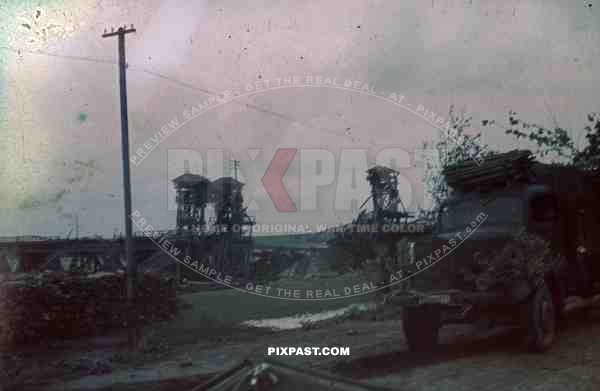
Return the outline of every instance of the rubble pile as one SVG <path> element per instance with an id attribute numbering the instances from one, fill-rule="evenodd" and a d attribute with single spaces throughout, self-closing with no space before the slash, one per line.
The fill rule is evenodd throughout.
<path id="1" fill-rule="evenodd" d="M 10 345 L 36 343 L 47 339 L 76 337 L 96 334 L 106 329 L 126 326 L 129 316 L 136 316 L 141 322 L 169 318 L 176 312 L 176 287 L 173 279 L 155 275 L 141 274 L 138 278 L 137 302 L 135 314 L 128 310 L 126 298 L 126 281 L 124 273 L 109 273 L 103 272 L 86 275 L 72 275 L 61 273 L 22 274 L 0 281 L 0 345 Z"/>

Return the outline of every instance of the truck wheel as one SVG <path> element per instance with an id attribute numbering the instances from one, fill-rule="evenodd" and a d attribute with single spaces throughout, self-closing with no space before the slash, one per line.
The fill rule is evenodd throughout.
<path id="1" fill-rule="evenodd" d="M 402 317 L 404 332 L 410 352 L 431 352 L 437 347 L 439 330 L 441 326 L 440 317 L 440 312 L 438 309 L 425 307 L 404 307 Z"/>
<path id="2" fill-rule="evenodd" d="M 527 336 L 528 347 L 530 351 L 539 353 L 547 351 L 556 340 L 557 319 L 556 312 L 557 310 L 551 293 L 547 285 L 543 284 L 536 291 L 530 301 L 528 307 L 528 338 Z"/>

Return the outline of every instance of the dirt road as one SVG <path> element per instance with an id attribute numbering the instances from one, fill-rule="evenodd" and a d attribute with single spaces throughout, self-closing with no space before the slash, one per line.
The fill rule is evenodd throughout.
<path id="1" fill-rule="evenodd" d="M 524 350 L 522 330 L 501 328 L 490 329 L 467 326 L 447 326 L 441 333 L 442 347 L 435 355 L 416 355 L 407 351 L 401 326 L 399 320 L 375 321 L 349 321 L 319 329 L 279 333 L 261 338 L 251 343 L 233 344 L 238 350 L 236 356 L 258 357 L 266 354 L 267 346 L 349 346 L 351 353 L 350 357 L 279 356 L 280 360 L 290 363 L 329 371 L 363 381 L 402 390 L 436 391 L 451 390 L 600 390 L 600 335 L 600 316 L 596 315 L 592 319 L 571 318 L 554 349 L 546 354 L 530 354 Z"/>
<path id="2" fill-rule="evenodd" d="M 600 316 L 585 322 L 580 319 L 570 319 L 568 329 L 564 331 L 553 350 L 545 354 L 528 354 L 523 349 L 523 332 L 519 330 L 498 330 L 488 337 L 481 332 L 463 337 L 451 337 L 436 355 L 420 356 L 409 353 L 403 348 L 387 354 L 373 355 L 337 365 L 337 371 L 368 382 L 404 390 L 434 391 L 449 390 L 458 391 L 465 390 L 545 390 L 600 390 Z"/>
<path id="3" fill-rule="evenodd" d="M 407 352 L 403 334 L 399 320 L 369 321 L 347 321 L 337 324 L 328 324 L 316 329 L 287 331 L 253 336 L 249 334 L 240 339 L 199 346 L 191 350 L 187 347 L 173 353 L 170 361 L 176 365 L 184 359 L 190 361 L 185 372 L 199 371 L 198 380 L 202 377 L 203 370 L 209 368 L 213 371 L 217 362 L 226 367 L 246 357 L 257 359 L 266 355 L 268 346 L 349 346 L 351 353 L 350 357 L 280 356 L 276 358 L 288 363 L 325 370 L 366 382 L 403 390 L 588 390 L 600 390 L 600 358 L 595 353 L 600 351 L 600 316 L 584 321 L 578 318 L 572 319 L 553 350 L 543 355 L 526 353 L 522 347 L 523 331 L 503 328 L 489 329 L 475 329 L 469 326 L 448 326 L 441 331 L 442 347 L 436 355 L 418 355 Z M 175 384 L 183 385 L 181 378 L 135 385 L 138 389 L 169 390 Z M 131 390 L 134 385 L 120 384 L 102 387 L 98 378 L 79 379 L 79 386 L 96 381 L 100 389 Z"/>

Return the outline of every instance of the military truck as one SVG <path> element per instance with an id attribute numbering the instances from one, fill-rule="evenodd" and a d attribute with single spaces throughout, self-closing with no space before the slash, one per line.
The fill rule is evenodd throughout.
<path id="1" fill-rule="evenodd" d="M 595 176 L 575 168 L 543 164 L 534 160 L 530 151 L 517 150 L 492 156 L 482 163 L 468 162 L 443 170 L 450 189 L 450 195 L 441 207 L 433 231 L 432 254 L 405 266 L 405 275 L 413 275 L 412 288 L 397 292 L 388 301 L 403 306 L 403 327 L 410 351 L 424 351 L 434 349 L 437 344 L 439 330 L 444 324 L 471 322 L 484 318 L 499 322 L 517 323 L 527 328 L 527 345 L 531 351 L 544 352 L 551 347 L 566 313 L 575 308 L 593 306 L 600 297 L 600 264 L 594 260 L 600 252 L 600 215 L 597 200 L 600 188 Z"/>

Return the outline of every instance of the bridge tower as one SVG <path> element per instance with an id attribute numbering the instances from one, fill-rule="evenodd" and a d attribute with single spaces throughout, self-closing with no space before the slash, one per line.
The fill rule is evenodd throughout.
<path id="1" fill-rule="evenodd" d="M 183 235 L 187 234 L 193 236 L 200 235 L 206 223 L 205 218 L 205 211 L 208 201 L 208 189 L 210 182 L 208 179 L 202 176 L 189 173 L 186 173 L 174 179 L 173 182 L 177 193 L 176 197 L 177 207 L 177 216 L 176 227 L 178 235 Z"/>
<path id="2" fill-rule="evenodd" d="M 252 226 L 255 222 L 246 214 L 246 208 L 243 207 L 244 202 L 242 191 L 244 185 L 235 178 L 227 177 L 222 177 L 210 183 L 209 198 L 210 202 L 213 203 L 216 214 L 215 223 L 219 235 L 223 243 L 223 252 L 219 258 L 219 262 L 225 269 L 235 274 L 245 274 L 249 265 L 250 251 L 252 240 Z"/>
<path id="3" fill-rule="evenodd" d="M 398 187 L 398 172 L 390 168 L 382 166 L 375 166 L 367 171 L 367 179 L 371 187 L 371 196 L 373 204 L 374 216 L 377 223 L 380 224 L 388 217 L 394 217 L 398 212 L 398 205 L 401 204 Z"/>

